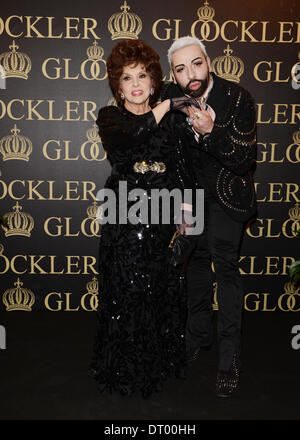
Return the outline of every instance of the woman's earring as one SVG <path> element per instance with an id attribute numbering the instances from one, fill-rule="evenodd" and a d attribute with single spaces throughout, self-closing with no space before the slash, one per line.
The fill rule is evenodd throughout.
<path id="1" fill-rule="evenodd" d="M 151 87 L 150 91 L 150 95 L 153 95 L 154 93 L 154 91 L 152 87 Z"/>
<path id="2" fill-rule="evenodd" d="M 125 98 L 125 96 L 123 92 L 121 92 L 120 96 L 123 101 Z"/>

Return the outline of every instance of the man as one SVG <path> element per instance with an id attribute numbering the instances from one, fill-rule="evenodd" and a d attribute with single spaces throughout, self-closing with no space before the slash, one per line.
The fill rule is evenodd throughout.
<path id="1" fill-rule="evenodd" d="M 187 281 L 189 308 L 186 332 L 188 355 L 191 361 L 196 358 L 200 350 L 208 348 L 212 342 L 212 262 L 217 280 L 218 315 L 218 351 L 219 355 L 216 392 L 219 397 L 227 397 L 237 390 L 239 381 L 240 358 L 241 321 L 243 298 L 243 289 L 238 265 L 240 243 L 245 222 L 256 213 L 256 201 L 252 177 L 256 154 L 256 119 L 254 103 L 249 93 L 237 84 L 224 80 L 211 72 L 210 60 L 201 41 L 192 37 L 184 37 L 175 41 L 169 49 L 168 56 L 175 83 L 168 83 L 163 90 L 162 99 L 185 95 L 195 99 L 195 106 L 185 108 L 185 114 L 179 111 L 169 114 L 173 118 L 174 136 L 182 140 L 190 162 L 195 181 L 195 187 L 204 188 L 205 209 L 204 216 L 204 232 L 197 237 L 196 247 L 190 257 L 187 267 Z"/>

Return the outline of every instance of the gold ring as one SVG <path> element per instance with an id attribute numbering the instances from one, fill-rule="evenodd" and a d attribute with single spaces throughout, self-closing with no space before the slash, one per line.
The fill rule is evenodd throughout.
<path id="1" fill-rule="evenodd" d="M 198 112 L 196 112 L 194 113 L 196 118 L 198 119 L 202 119 L 202 114 Z"/>

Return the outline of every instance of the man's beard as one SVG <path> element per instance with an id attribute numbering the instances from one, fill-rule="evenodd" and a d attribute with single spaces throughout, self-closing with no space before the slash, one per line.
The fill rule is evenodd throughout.
<path id="1" fill-rule="evenodd" d="M 185 94 L 193 98 L 198 98 L 202 96 L 206 90 L 208 85 L 209 79 L 209 74 L 208 74 L 205 79 L 194 79 L 189 82 L 186 86 L 185 88 L 182 88 L 184 93 Z M 189 86 L 194 83 L 197 83 L 195 82 L 201 83 L 201 84 L 199 88 L 195 90 L 191 90 Z"/>

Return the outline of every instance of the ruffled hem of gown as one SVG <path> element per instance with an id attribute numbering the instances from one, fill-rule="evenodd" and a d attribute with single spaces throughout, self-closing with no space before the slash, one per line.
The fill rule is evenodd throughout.
<path id="1" fill-rule="evenodd" d="M 96 335 L 94 342 L 93 357 L 89 367 L 88 374 L 96 380 L 100 392 L 118 392 L 122 395 L 131 395 L 139 391 L 143 397 L 147 397 L 154 393 L 162 390 L 167 378 L 184 378 L 184 372 L 186 364 L 185 334 L 186 311 L 187 313 L 185 280 L 183 269 L 175 268 L 169 263 L 165 280 L 161 275 L 155 281 L 155 288 L 150 295 L 140 291 L 122 296 L 122 301 L 106 301 L 100 302 L 97 313 Z M 100 279 L 100 292 L 113 292 L 116 287 L 115 283 L 120 281 L 113 276 L 107 278 L 110 284 L 105 284 L 104 279 Z"/>

